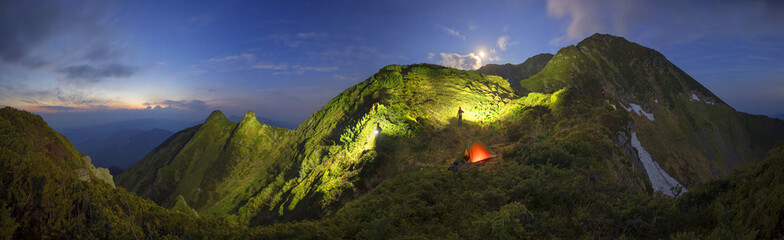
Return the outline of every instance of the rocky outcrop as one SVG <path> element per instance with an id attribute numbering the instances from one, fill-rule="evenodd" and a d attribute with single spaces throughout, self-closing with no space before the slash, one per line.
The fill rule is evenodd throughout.
<path id="1" fill-rule="evenodd" d="M 78 169 L 74 170 L 74 174 L 76 175 L 79 180 L 86 181 L 92 181 L 93 179 L 105 182 L 115 188 L 115 184 L 113 178 L 108 169 L 104 168 L 96 168 L 92 165 L 90 156 L 82 156 L 83 163 L 84 163 L 83 167 Z"/>

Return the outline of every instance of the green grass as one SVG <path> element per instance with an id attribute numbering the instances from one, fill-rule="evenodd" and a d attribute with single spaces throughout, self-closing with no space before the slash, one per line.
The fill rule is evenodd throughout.
<path id="1" fill-rule="evenodd" d="M 645 111 L 654 114 L 654 122 L 629 112 L 633 128 L 627 129 L 636 133 L 642 144 L 659 164 L 672 176 L 687 187 L 730 173 L 734 169 L 759 160 L 775 141 L 784 139 L 784 132 L 779 121 L 738 113 L 694 79 L 668 61 L 661 53 L 615 36 L 596 34 L 573 46 L 562 48 L 538 74 L 521 81 L 521 86 L 535 92 L 553 93 L 564 88 L 577 95 L 586 96 L 581 104 L 561 108 L 576 114 L 595 114 L 592 108 L 610 105 L 619 107 L 628 106 L 632 103 L 642 106 Z M 607 91 L 606 104 L 594 100 L 602 98 L 600 91 L 603 87 Z M 690 101 L 691 94 L 697 94 L 702 101 Z M 616 126 L 625 126 L 629 122 L 621 122 Z M 713 101 L 714 105 L 706 104 L 705 100 Z"/>
<path id="2" fill-rule="evenodd" d="M 103 183 L 77 181 L 68 171 L 79 167 L 79 153 L 37 117 L 4 109 L 0 113 L 3 174 L 0 179 L 7 188 L 0 199 L 0 217 L 5 235 L 64 238 L 121 238 L 128 235 L 143 238 L 309 238 L 313 239 L 378 238 L 462 238 L 475 239 L 498 238 L 649 238 L 690 237 L 777 238 L 783 208 L 777 199 L 784 183 L 779 180 L 784 144 L 779 144 L 759 166 L 750 167 L 716 181 L 697 186 L 675 200 L 650 191 L 644 175 L 634 170 L 633 163 L 613 141 L 629 122 L 639 122 L 638 131 L 655 127 L 614 106 L 615 98 L 600 99 L 579 87 L 565 86 L 550 93 L 534 92 L 517 97 L 501 78 L 429 65 L 390 66 L 357 86 L 347 89 L 294 131 L 258 124 L 252 111 L 239 123 L 232 123 L 216 111 L 203 124 L 176 134 L 117 180 L 121 185 L 126 184 L 142 195 L 169 198 L 175 210 L 162 208 L 119 188 L 115 190 Z M 486 143 L 496 158 L 486 163 L 461 167 L 457 173 L 445 168 L 462 154 L 463 147 L 477 141 Z M 687 102 L 672 105 L 673 109 L 699 110 L 707 115 L 724 114 L 724 110 Z M 676 130 L 685 121 L 673 121 L 656 107 L 657 120 Z M 744 126 L 778 123 L 750 116 L 742 119 Z M 465 123 L 457 126 L 455 106 L 466 105 Z M 378 137 L 371 134 L 378 122 L 384 130 Z M 53 201 L 25 202 L 28 195 Z M 185 192 L 182 196 L 170 196 L 167 189 Z M 37 151 L 40 143 L 55 150 Z M 763 143 L 777 139 L 768 134 Z M 188 203 L 201 213 L 197 218 Z M 246 225 L 270 225 L 249 229 Z M 40 226 L 33 223 L 54 219 Z M 766 136 L 757 128 L 753 134 Z"/>
<path id="3" fill-rule="evenodd" d="M 248 229 L 209 218 L 196 220 L 179 212 L 163 208 L 121 188 L 115 188 L 101 181 L 79 181 L 73 171 L 84 167 L 84 162 L 81 156 L 68 141 L 53 130 L 38 116 L 7 107 L 0 110 L 0 185 L 4 186 L 0 192 L 0 236 L 10 239 L 114 239 L 137 238 L 168 239 L 191 238 L 216 238 L 223 239 L 235 237 Z"/>
<path id="4" fill-rule="evenodd" d="M 506 238 L 510 236 L 532 238 L 652 238 L 706 236 L 715 225 L 696 226 L 683 221 L 678 201 L 653 193 L 644 175 L 634 169 L 634 163 L 614 141 L 635 131 L 643 145 L 668 173 L 690 188 L 761 157 L 762 152 L 780 138 L 781 122 L 740 114 L 717 100 L 716 106 L 687 100 L 692 92 L 709 98 L 715 96 L 656 52 L 617 37 L 598 35 L 560 50 L 540 73 L 520 82 L 530 93 L 519 97 L 502 78 L 428 64 L 386 66 L 366 80 L 340 93 L 295 130 L 278 129 L 257 123 L 251 111 L 241 123 L 230 123 L 215 113 L 203 125 L 181 132 L 118 179 L 141 195 L 169 205 L 178 193 L 202 215 L 216 216 L 241 225 L 267 225 L 289 222 L 250 231 L 265 237 L 342 238 L 398 237 L 417 238 Z M 462 154 L 463 148 L 474 142 L 485 142 L 496 157 L 494 161 L 454 173 L 444 169 Z M 655 115 L 655 121 L 626 112 L 620 106 L 636 103 Z M 457 125 L 457 107 L 465 109 L 463 125 Z M 372 135 L 378 123 L 383 130 L 378 136 Z M 599 92 L 602 87 L 609 93 L 604 98 Z"/>

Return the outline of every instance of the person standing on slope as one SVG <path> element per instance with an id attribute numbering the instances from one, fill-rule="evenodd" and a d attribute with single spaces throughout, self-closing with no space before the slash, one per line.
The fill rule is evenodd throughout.
<path id="1" fill-rule="evenodd" d="M 462 115 L 464 111 L 463 111 L 461 107 L 459 107 L 458 114 L 458 125 L 461 125 L 462 121 Z"/>

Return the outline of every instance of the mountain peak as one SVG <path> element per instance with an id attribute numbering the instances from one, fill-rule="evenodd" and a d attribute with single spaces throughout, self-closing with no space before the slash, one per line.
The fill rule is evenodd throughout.
<path id="1" fill-rule="evenodd" d="M 596 33 L 586 38 L 581 41 L 581 42 L 586 41 L 622 41 L 629 42 L 629 41 L 622 37 L 617 36 L 609 34 L 597 33 Z"/>
<path id="2" fill-rule="evenodd" d="M 252 111 L 248 111 L 239 123 L 239 125 L 243 125 L 251 123 L 260 124 L 254 112 Z"/>
<path id="3" fill-rule="evenodd" d="M 218 120 L 224 120 L 228 121 L 228 120 L 224 114 L 219 110 L 214 110 L 205 121 L 205 123 Z"/>

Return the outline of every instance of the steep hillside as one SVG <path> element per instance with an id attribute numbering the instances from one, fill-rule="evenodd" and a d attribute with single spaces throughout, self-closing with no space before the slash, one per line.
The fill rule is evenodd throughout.
<path id="1" fill-rule="evenodd" d="M 500 65 L 496 64 L 488 64 L 483 66 L 476 71 L 483 74 L 500 76 L 507 80 L 512 88 L 519 94 L 526 94 L 529 92 L 520 86 L 520 80 L 526 79 L 540 72 L 552 58 L 554 55 L 547 53 L 542 53 L 529 58 L 522 63 L 517 65 L 509 64 Z"/>
<path id="2" fill-rule="evenodd" d="M 784 142 L 778 142 L 759 163 L 738 170 L 729 175 L 700 185 L 682 197 L 678 199 L 678 208 L 681 212 L 685 228 L 693 232 L 713 238 L 750 239 L 779 239 L 784 238 L 784 203 L 780 200 L 784 193 L 784 178 L 780 177 L 784 169 Z"/>
<path id="3" fill-rule="evenodd" d="M 234 231 L 248 232 L 244 228 L 227 224 L 210 218 L 194 219 L 173 210 L 165 209 L 120 188 L 114 188 L 111 177 L 106 169 L 95 169 L 89 162 L 89 158 L 77 152 L 68 140 L 53 130 L 39 116 L 7 107 L 0 110 L 0 185 L 0 233 L 0 237 L 7 239 L 113 239 L 146 238 L 158 239 L 169 238 L 226 238 L 238 234 Z M 205 230 L 199 226 L 214 226 Z"/>
<path id="4" fill-rule="evenodd" d="M 605 90 L 607 103 L 630 112 L 632 122 L 625 138 L 629 139 L 633 133 L 650 156 L 665 171 L 679 182 L 688 187 L 709 179 L 726 174 L 742 165 L 759 160 L 775 141 L 784 138 L 784 122 L 770 118 L 737 112 L 711 92 L 656 51 L 615 36 L 596 34 L 573 46 L 565 47 L 557 53 L 541 72 L 520 82 L 523 88 L 536 92 L 554 92 L 566 87 L 585 95 L 602 99 L 601 88 Z"/>
<path id="5" fill-rule="evenodd" d="M 238 222 L 255 224 L 306 218 L 318 218 L 335 210 L 342 202 L 370 189 L 382 181 L 399 173 L 430 167 L 440 168 L 451 162 L 464 146 L 478 139 L 492 143 L 497 129 L 480 130 L 489 123 L 493 122 L 506 103 L 516 97 L 506 81 L 498 77 L 430 65 L 397 66 L 391 64 L 367 80 L 345 91 L 329 102 L 296 130 L 273 128 L 258 123 L 250 111 L 239 125 L 229 122 L 217 111 L 202 125 L 178 133 L 134 166 L 117 178 L 120 185 L 167 206 L 171 206 L 176 196 L 183 195 L 189 204 L 204 213 L 235 218 Z M 467 128 L 463 131 L 454 131 L 458 107 L 464 108 Z M 377 137 L 373 132 L 377 123 L 383 129 Z M 219 131 L 210 125 L 222 124 Z"/>
<path id="6" fill-rule="evenodd" d="M 746 167 L 727 176 L 701 184 L 675 199 L 658 194 L 651 195 L 641 187 L 644 178 L 632 170 L 632 163 L 612 141 L 613 132 L 588 120 L 624 120 L 624 111 L 608 109 L 597 117 L 584 118 L 579 121 L 568 120 L 575 112 L 561 107 L 575 106 L 576 96 L 566 90 L 551 95 L 541 94 L 510 102 L 499 115 L 520 119 L 522 129 L 529 125 L 536 129 L 549 129 L 531 139 L 525 139 L 503 151 L 504 158 L 482 164 L 462 167 L 456 173 L 440 168 L 428 168 L 396 175 L 365 194 L 349 202 L 332 216 L 314 221 L 301 221 L 256 228 L 247 228 L 198 214 L 190 208 L 182 196 L 178 196 L 173 210 L 162 208 L 120 188 L 113 188 L 89 172 L 81 181 L 79 173 L 91 166 L 64 138 L 46 126 L 40 117 L 10 108 L 0 109 L 0 185 L 0 235 L 6 239 L 249 239 L 444 238 L 455 239 L 522 238 L 630 238 L 634 239 L 781 238 L 784 209 L 780 199 L 784 185 L 779 173 L 784 171 L 784 142 L 778 143 L 758 165 Z M 555 120 L 560 123 L 548 128 L 536 119 Z M 243 129 L 253 130 L 256 125 L 251 123 Z M 510 123 L 499 120 L 501 125 Z"/>
<path id="7" fill-rule="evenodd" d="M 477 167 L 489 173 L 470 177 L 474 182 L 493 174 L 493 166 L 530 168 L 552 167 L 599 189 L 583 192 L 561 200 L 570 201 L 600 192 L 603 200 L 627 198 L 643 201 L 648 194 L 659 192 L 674 197 L 703 182 L 760 159 L 775 141 L 784 138 L 782 121 L 738 113 L 655 51 L 613 36 L 595 35 L 574 46 L 563 48 L 536 74 L 519 82 L 527 94 L 519 95 L 500 77 L 426 64 L 403 66 L 391 65 L 335 97 L 295 130 L 275 128 L 259 123 L 251 111 L 238 123 L 230 122 L 217 110 L 203 124 L 179 132 L 117 178 L 119 185 L 167 207 L 186 204 L 196 209 L 199 215 L 218 216 L 240 224 L 261 225 L 334 216 L 348 202 L 364 201 L 362 197 L 387 180 L 420 174 L 433 177 L 451 173 L 444 169 L 461 156 L 465 147 L 477 141 L 487 144 L 495 159 Z M 593 207 L 571 202 L 570 208 L 547 206 L 535 211 L 553 212 L 577 214 Z M 596 237 L 618 236 L 622 233 L 597 231 Z M 568 181 L 558 178 L 555 185 L 569 190 Z M 465 111 L 462 125 L 457 120 L 458 107 Z M 578 223 L 569 222 L 569 228 L 585 228 Z M 486 211 L 496 211 L 503 205 L 495 204 Z M 509 197 L 506 201 L 520 202 L 519 197 Z M 647 216 L 629 214 L 628 218 L 642 218 Z M 596 223 L 602 227 L 620 222 Z M 617 211 L 634 204 L 628 201 Z M 589 205 L 599 201 L 589 196 Z M 377 125 L 382 130 L 374 135 Z M 532 187 L 524 191 L 539 191 Z"/>
<path id="8" fill-rule="evenodd" d="M 231 201 L 243 189 L 233 188 L 238 184 L 247 184 L 257 179 L 243 179 L 247 177 L 253 177 L 265 171 L 272 161 L 263 161 L 263 159 L 274 159 L 278 157 L 269 155 L 291 148 L 284 138 L 292 131 L 259 124 L 252 112 L 248 113 L 241 123 L 230 122 L 221 112 L 217 111 L 211 114 L 203 124 L 182 131 L 174 135 L 129 169 L 117 177 L 118 184 L 141 195 L 149 198 L 165 206 L 172 206 L 178 195 L 182 195 L 193 207 L 201 206 L 208 203 L 212 206 L 219 200 Z M 228 184 L 229 191 L 219 187 L 219 183 Z M 233 183 L 242 179 L 241 183 Z"/>
<path id="9" fill-rule="evenodd" d="M 416 172 L 391 179 L 369 193 L 347 204 L 333 217 L 317 221 L 309 221 L 281 224 L 252 230 L 256 236 L 273 239 L 300 238 L 325 239 L 413 238 L 432 239 L 581 239 L 770 239 L 783 237 L 784 205 L 779 199 L 784 193 L 784 180 L 779 176 L 784 167 L 784 142 L 779 142 L 758 165 L 745 167 L 726 176 L 700 184 L 682 196 L 674 199 L 660 195 L 649 195 L 581 168 L 566 168 L 550 165 L 536 167 L 511 161 L 497 165 L 475 168 L 457 173 L 432 171 Z M 606 153 L 585 153 L 589 155 Z"/>

